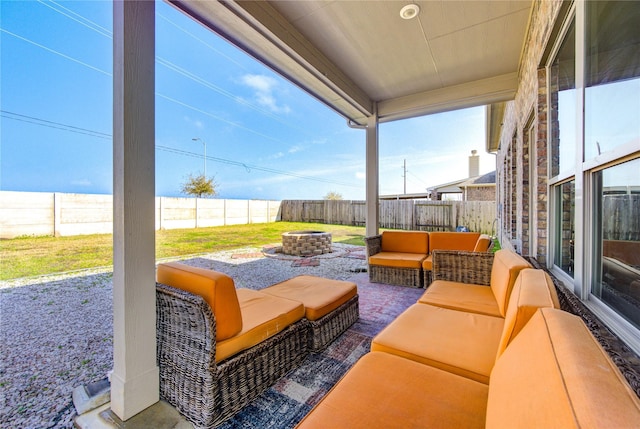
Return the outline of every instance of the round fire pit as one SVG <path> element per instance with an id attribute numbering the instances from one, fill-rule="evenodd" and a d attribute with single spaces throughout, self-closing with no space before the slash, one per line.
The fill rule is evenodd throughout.
<path id="1" fill-rule="evenodd" d="M 294 231 L 292 232 L 287 232 L 282 234 L 282 253 L 295 256 L 310 256 L 319 255 L 327 253 L 331 253 L 331 243 L 332 237 L 331 233 L 319 231 Z"/>

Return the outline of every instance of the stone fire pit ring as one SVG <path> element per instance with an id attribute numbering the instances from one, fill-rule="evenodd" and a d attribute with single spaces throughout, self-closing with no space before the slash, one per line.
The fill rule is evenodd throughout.
<path id="1" fill-rule="evenodd" d="M 314 256 L 332 252 L 331 248 L 332 238 L 331 233 L 320 231 L 294 231 L 282 233 L 282 253 L 287 255 L 300 256 Z"/>

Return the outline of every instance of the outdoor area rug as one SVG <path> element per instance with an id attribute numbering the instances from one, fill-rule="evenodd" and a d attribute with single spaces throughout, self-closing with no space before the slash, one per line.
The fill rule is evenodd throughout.
<path id="1" fill-rule="evenodd" d="M 294 370 L 220 427 L 225 429 L 240 428 L 254 428 L 269 429 L 292 428 L 309 412 L 360 357 L 369 351 L 372 338 L 406 308 L 415 302 L 425 290 L 419 289 L 370 283 L 366 272 L 353 276 L 351 280 L 357 283 L 358 287 L 360 308 L 360 319 L 349 329 L 321 353 L 310 354 L 299 368 Z"/>
<path id="2" fill-rule="evenodd" d="M 294 260 L 292 263 L 292 267 L 312 267 L 319 266 L 320 264 L 320 260 L 316 259 L 306 258 L 300 258 L 302 259 Z"/>

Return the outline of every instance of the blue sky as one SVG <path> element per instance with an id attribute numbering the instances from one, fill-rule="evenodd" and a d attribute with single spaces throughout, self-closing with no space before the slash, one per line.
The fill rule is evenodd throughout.
<path id="1" fill-rule="evenodd" d="M 365 131 L 348 128 L 345 119 L 259 63 L 163 2 L 156 3 L 156 195 L 180 197 L 180 186 L 189 174 L 203 173 L 203 143 L 191 139 L 199 138 L 207 143 L 207 176 L 215 176 L 220 198 L 283 199 L 319 199 L 331 191 L 340 193 L 346 199 L 365 199 Z M 112 17 L 111 2 L 103 1 L 4 1 L 0 2 L 1 104 L 0 190 L 111 194 L 112 190 Z M 495 170 L 495 157 L 484 152 L 484 108 L 474 108 L 380 125 L 380 194 L 403 193 L 403 161 L 407 162 L 406 187 L 408 193 L 423 192 L 427 187 L 467 177 L 469 152 L 474 149 L 480 154 L 480 173 Z"/>

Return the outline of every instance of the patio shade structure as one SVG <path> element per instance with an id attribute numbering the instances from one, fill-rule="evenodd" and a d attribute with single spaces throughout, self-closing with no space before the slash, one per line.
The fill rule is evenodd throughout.
<path id="1" fill-rule="evenodd" d="M 378 123 L 475 106 L 497 104 L 514 98 L 518 82 L 519 66 L 533 1 L 320 1 L 305 1 L 168 1 L 172 5 L 274 70 L 344 117 L 349 126 L 366 129 L 366 235 L 375 235 L 378 230 Z M 147 212 L 153 201 L 155 172 L 153 162 L 153 86 L 142 82 L 153 75 L 154 34 L 153 1 L 115 1 L 114 7 L 114 375 L 117 382 L 112 391 L 112 409 L 121 419 L 126 420 L 157 401 L 158 385 L 148 381 L 155 378 L 155 346 L 140 342 L 140 338 L 155 338 L 155 312 L 153 266 L 153 215 Z M 399 11 L 410 2 L 419 6 L 419 13 L 412 19 L 402 19 Z M 143 110 L 151 117 L 141 117 Z"/>

